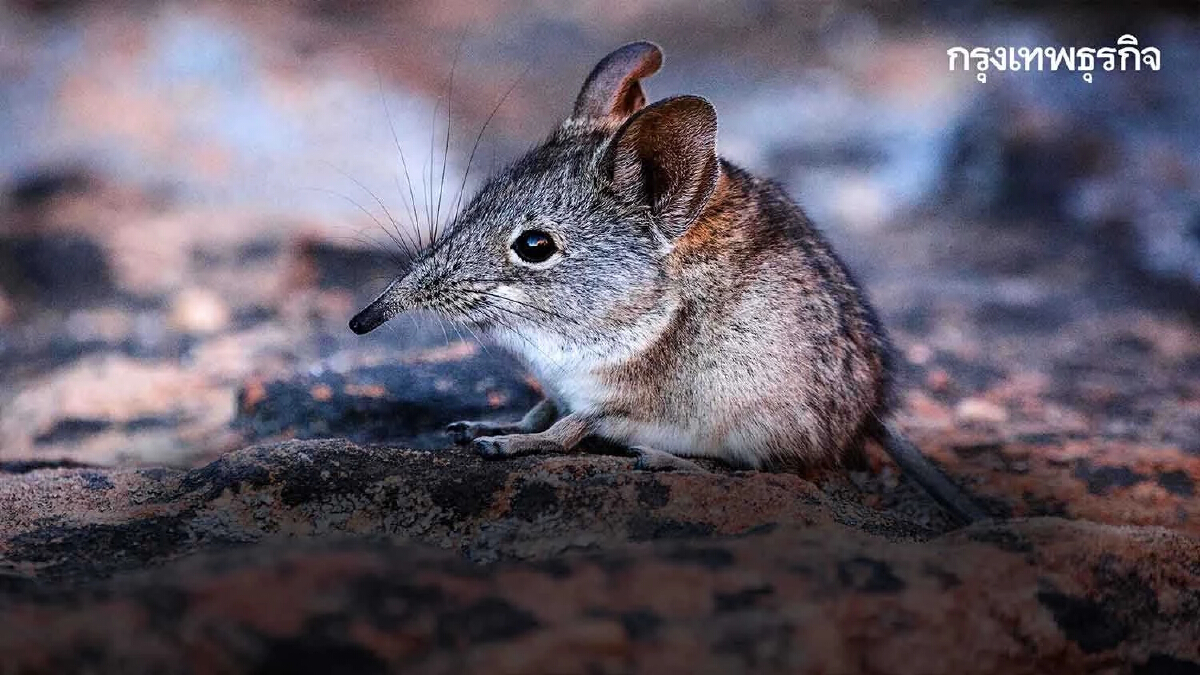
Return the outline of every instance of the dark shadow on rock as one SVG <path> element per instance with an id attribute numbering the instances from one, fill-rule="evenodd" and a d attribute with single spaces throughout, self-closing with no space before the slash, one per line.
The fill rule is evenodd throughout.
<path id="1" fill-rule="evenodd" d="M 529 384 L 514 361 L 485 354 L 445 362 L 360 368 L 343 374 L 331 372 L 286 380 L 246 384 L 239 393 L 236 426 L 252 440 L 284 436 L 304 439 L 342 437 L 362 442 L 404 439 L 410 444 L 417 439 L 422 447 L 443 447 L 449 438 L 439 432 L 450 421 L 484 418 L 517 419 L 541 398 Z"/>
<path id="2" fill-rule="evenodd" d="M 151 570 L 85 586 L 32 586 L 0 574 L 0 650 L 7 666 L 21 672 L 164 672 L 196 656 L 196 640 L 202 640 L 204 656 L 235 672 L 381 672 L 432 673 L 654 672 L 794 673 L 834 672 L 847 663 L 879 663 L 871 672 L 1090 672 L 1120 664 L 1142 664 L 1127 672 L 1188 673 L 1198 659 L 1195 610 L 1200 584 L 1200 543 L 1178 534 L 1041 519 L 1012 525 L 1031 549 L 1014 553 L 973 541 L 970 530 L 925 542 L 888 541 L 849 530 L 791 526 L 739 537 L 708 537 L 686 542 L 612 543 L 584 553 L 553 556 L 554 564 L 513 559 L 483 566 L 465 564 L 455 552 L 381 539 L 278 540 L 207 552 Z M 92 538 L 116 543 L 136 539 L 135 533 L 96 534 Z M 1157 596 L 1177 599 L 1160 606 Z"/>
<path id="3" fill-rule="evenodd" d="M 55 168 L 46 168 L 27 172 L 17 177 L 7 189 L 7 200 L 10 205 L 19 209 L 34 209 L 44 207 L 52 200 L 63 195 L 84 193 L 94 186 L 95 180 L 90 171 L 81 167 L 63 166 Z"/>
<path id="4" fill-rule="evenodd" d="M 74 234 L 48 233 L 0 237 L 0 287 L 13 296 L 28 298 L 49 306 L 65 308 L 96 303 L 116 296 L 116 287 L 106 251 L 90 237 Z"/>

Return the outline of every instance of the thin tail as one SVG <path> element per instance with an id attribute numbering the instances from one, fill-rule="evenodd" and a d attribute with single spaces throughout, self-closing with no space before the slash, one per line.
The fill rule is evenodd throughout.
<path id="1" fill-rule="evenodd" d="M 876 438 L 905 474 L 914 480 L 945 510 L 961 524 L 967 524 L 991 517 L 942 472 L 890 421 L 881 421 L 876 426 Z"/>

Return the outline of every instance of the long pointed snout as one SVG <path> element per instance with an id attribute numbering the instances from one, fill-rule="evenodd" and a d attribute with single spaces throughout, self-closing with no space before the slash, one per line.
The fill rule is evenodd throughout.
<path id="1" fill-rule="evenodd" d="M 349 327 L 355 334 L 362 335 L 368 333 L 386 322 L 407 308 L 406 293 L 403 288 L 402 279 L 396 279 L 372 302 L 350 320 Z"/>

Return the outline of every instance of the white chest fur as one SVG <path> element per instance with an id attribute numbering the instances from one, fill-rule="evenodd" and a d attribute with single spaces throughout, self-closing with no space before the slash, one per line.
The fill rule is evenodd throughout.
<path id="1" fill-rule="evenodd" d="M 664 298 L 660 310 L 646 313 L 632 323 L 606 328 L 597 327 L 584 339 L 579 339 L 533 325 L 524 324 L 515 328 L 494 329 L 493 335 L 502 345 L 521 356 L 550 395 L 570 412 L 589 412 L 604 413 L 607 403 L 612 401 L 617 392 L 604 381 L 603 374 L 642 353 L 657 341 L 669 327 L 678 304 L 674 298 Z M 495 294 L 516 302 L 530 303 L 530 299 L 512 287 L 503 285 L 495 289 Z"/>
<path id="2" fill-rule="evenodd" d="M 527 330 L 518 335 L 507 331 L 497 333 L 496 337 L 501 344 L 521 356 L 529 366 L 537 380 L 547 389 L 547 393 L 570 412 L 602 411 L 614 393 L 599 374 L 615 362 L 609 356 L 596 347 L 571 343 L 559 336 L 536 330 Z"/>
<path id="3" fill-rule="evenodd" d="M 762 439 L 755 438 L 753 432 L 720 432 L 714 425 L 721 412 L 713 409 L 702 416 L 690 410 L 674 417 L 677 421 L 671 424 L 650 421 L 613 413 L 613 408 L 621 409 L 627 406 L 618 400 L 624 394 L 608 383 L 603 374 L 649 347 L 653 339 L 645 334 L 625 336 L 624 348 L 602 350 L 598 347 L 574 343 L 554 334 L 533 329 L 517 334 L 507 331 L 494 334 L 499 343 L 523 357 L 534 375 L 565 413 L 596 413 L 596 434 L 625 445 L 644 445 L 680 455 L 717 457 L 751 466 L 760 464 L 756 449 L 763 446 Z M 645 382 L 641 386 L 658 387 L 661 383 Z"/>

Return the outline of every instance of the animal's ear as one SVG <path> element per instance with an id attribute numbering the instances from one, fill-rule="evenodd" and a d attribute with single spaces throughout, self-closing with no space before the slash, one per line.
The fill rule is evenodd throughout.
<path id="1" fill-rule="evenodd" d="M 643 107 L 646 99 L 639 80 L 657 72 L 661 66 L 663 56 L 659 47 L 649 42 L 634 42 L 619 48 L 602 59 L 588 76 L 576 100 L 573 114 L 575 118 L 598 117 L 627 117 Z"/>
<path id="2" fill-rule="evenodd" d="M 672 239 L 681 236 L 699 215 L 715 190 L 719 177 L 719 164 L 716 152 L 717 119 L 713 106 L 705 99 L 694 96 L 680 96 L 663 100 L 643 109 L 625 122 L 606 149 L 600 163 L 601 171 L 606 172 L 615 191 L 626 199 L 648 206 L 666 235 Z"/>

